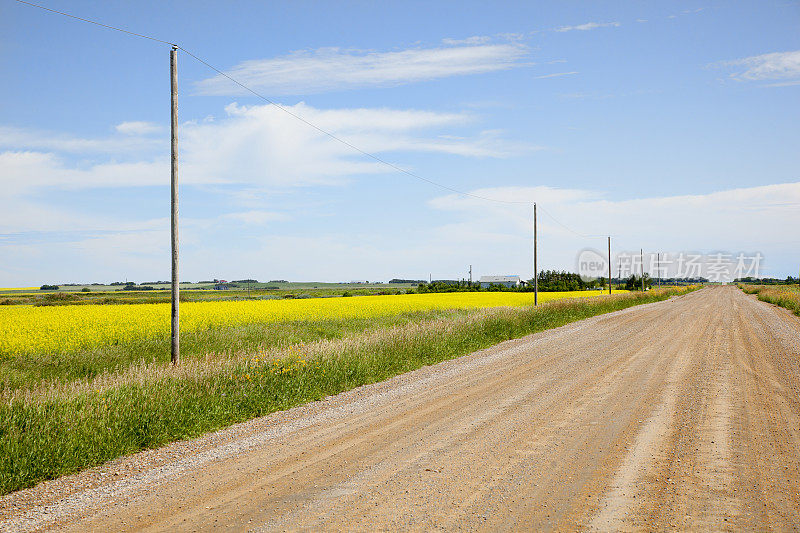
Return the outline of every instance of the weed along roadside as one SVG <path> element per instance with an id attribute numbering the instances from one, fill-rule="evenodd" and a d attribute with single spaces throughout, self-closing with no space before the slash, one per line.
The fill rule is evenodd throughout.
<path id="1" fill-rule="evenodd" d="M 534 302 L 532 293 L 510 292 L 465 292 L 444 294 L 385 295 L 353 298 L 323 298 L 269 301 L 227 301 L 189 302 L 182 306 L 181 352 L 184 360 L 218 354 L 253 353 L 274 347 L 342 337 L 412 322 L 466 314 L 475 309 L 502 306 L 526 306 Z M 4 326 L 0 331 L 0 390 L 30 387 L 42 381 L 90 379 L 104 372 L 118 372 L 126 367 L 144 362 L 165 362 L 170 351 L 170 304 L 96 305 L 37 307 L 15 305 L 0 307 L 0 321 Z M 539 298 L 545 300 L 597 296 L 593 291 L 550 292 Z"/>
<path id="2" fill-rule="evenodd" d="M 800 316 L 800 287 L 789 285 L 785 286 L 765 285 L 748 285 L 740 284 L 739 286 L 746 294 L 756 294 L 759 300 L 786 308 L 790 310 L 795 314 Z"/>
<path id="3" fill-rule="evenodd" d="M 266 348 L 255 353 L 248 351 L 190 359 L 176 369 L 162 363 L 139 363 L 91 377 L 43 382 L 26 387 L 1 390 L 0 423 L 0 490 L 3 494 L 99 464 L 122 455 L 197 436 L 239 422 L 318 399 L 481 349 L 505 340 L 517 338 L 597 315 L 668 298 L 694 289 L 684 288 L 550 302 L 539 306 L 487 308 L 390 325 L 337 338 L 320 339 L 313 342 Z"/>

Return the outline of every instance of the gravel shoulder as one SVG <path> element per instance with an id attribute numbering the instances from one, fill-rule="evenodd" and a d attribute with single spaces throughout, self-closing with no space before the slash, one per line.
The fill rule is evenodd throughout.
<path id="1" fill-rule="evenodd" d="M 625 530 L 654 529 L 797 529 L 800 515 L 800 321 L 785 310 L 760 302 L 733 287 L 717 287 L 584 320 L 497 346 L 196 439 L 129 456 L 87 471 L 0 498 L 0 530 L 253 530 L 493 530 L 554 529 Z"/>

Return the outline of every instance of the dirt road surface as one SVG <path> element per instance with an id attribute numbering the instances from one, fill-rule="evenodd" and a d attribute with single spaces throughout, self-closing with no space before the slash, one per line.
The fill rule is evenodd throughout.
<path id="1" fill-rule="evenodd" d="M 117 460 L 110 464 L 0 499 L 2 529 L 125 530 L 161 531 L 206 530 L 529 530 L 534 529 L 639 530 L 646 529 L 723 530 L 761 529 L 798 530 L 800 518 L 800 320 L 784 310 L 762 303 L 732 287 L 719 287 L 598 317 L 520 339 L 316 403 L 243 424 L 204 438 Z"/>

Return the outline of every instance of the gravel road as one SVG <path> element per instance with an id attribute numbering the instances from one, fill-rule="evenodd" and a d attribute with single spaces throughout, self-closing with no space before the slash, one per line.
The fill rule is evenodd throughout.
<path id="1" fill-rule="evenodd" d="M 589 319 L 513 341 L 312 404 L 239 425 L 206 437 L 127 457 L 77 475 L 65 477 L 0 499 L 0 530 L 56 529 L 69 531 L 296 530 L 509 530 L 558 529 L 627 530 L 677 528 L 687 530 L 799 529 L 800 520 L 800 320 L 784 310 L 756 300 L 733 287 L 718 287 Z"/>

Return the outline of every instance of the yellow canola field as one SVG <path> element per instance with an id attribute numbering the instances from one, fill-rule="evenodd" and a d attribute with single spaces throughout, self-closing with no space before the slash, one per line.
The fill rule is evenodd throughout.
<path id="1" fill-rule="evenodd" d="M 63 353 L 112 345 L 128 344 L 147 339 L 168 337 L 170 325 L 170 306 L 167 302 L 158 304 L 54 306 L 35 307 L 18 305 L 0 306 L 0 358 L 23 354 Z M 377 317 L 432 310 L 485 308 L 492 307 L 533 305 L 533 293 L 493 292 L 462 292 L 425 294 L 370 296 L 343 298 L 311 298 L 307 299 L 204 302 L 183 302 L 180 307 L 181 331 L 196 331 L 257 323 Z M 601 291 L 541 292 L 538 298 L 542 302 L 566 298 L 597 296 Z"/>

